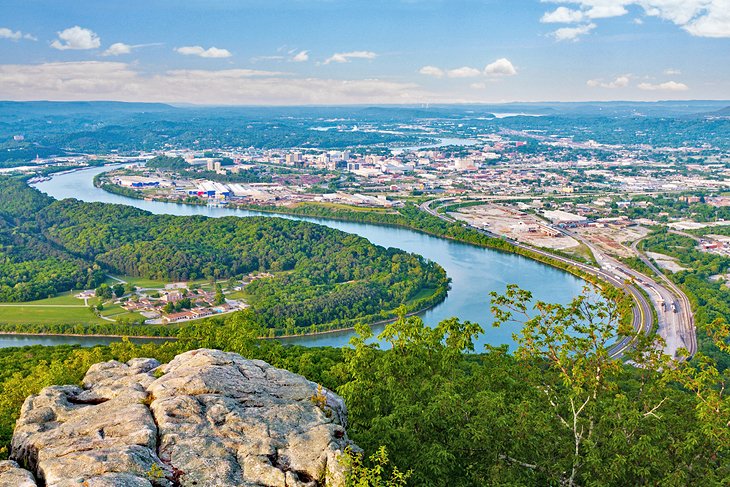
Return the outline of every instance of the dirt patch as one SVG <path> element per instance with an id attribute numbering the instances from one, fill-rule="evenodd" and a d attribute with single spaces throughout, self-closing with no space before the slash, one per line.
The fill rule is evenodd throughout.
<path id="1" fill-rule="evenodd" d="M 577 247 L 581 244 L 571 237 L 566 236 L 549 227 L 546 223 L 535 216 L 505 205 L 489 204 L 462 208 L 457 212 L 449 213 L 452 217 L 496 234 L 535 246 L 559 250 L 565 250 Z"/>
<path id="2" fill-rule="evenodd" d="M 659 267 L 670 271 L 674 273 L 684 270 L 689 270 L 678 263 L 676 258 L 664 254 L 652 252 L 646 252 L 647 256 L 654 260 Z"/>
<path id="3" fill-rule="evenodd" d="M 582 237 L 589 241 L 601 250 L 609 254 L 623 258 L 635 256 L 634 252 L 630 247 L 629 243 L 642 238 L 650 232 L 644 227 L 637 225 L 612 225 L 608 224 L 601 226 L 592 226 L 580 228 L 575 230 Z"/>

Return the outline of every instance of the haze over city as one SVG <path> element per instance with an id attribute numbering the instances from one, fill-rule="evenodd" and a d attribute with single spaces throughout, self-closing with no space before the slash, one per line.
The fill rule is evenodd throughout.
<path id="1" fill-rule="evenodd" d="M 339 104 L 613 100 L 724 99 L 730 92 L 730 0 L 566 0 L 542 1 L 438 0 L 312 1 L 256 0 L 234 1 L 73 2 L 12 0 L 5 2 L 0 29 L 0 98 L 11 100 L 105 100 L 211 104 Z"/>

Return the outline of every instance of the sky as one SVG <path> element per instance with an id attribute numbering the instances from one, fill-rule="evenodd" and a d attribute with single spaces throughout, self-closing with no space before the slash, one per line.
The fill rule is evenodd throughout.
<path id="1" fill-rule="evenodd" d="M 534 101 L 580 101 L 702 99 L 730 99 L 730 0 L 145 0 L 3 0 L 0 21 L 0 100 L 107 100 L 229 105 L 405 104 Z"/>

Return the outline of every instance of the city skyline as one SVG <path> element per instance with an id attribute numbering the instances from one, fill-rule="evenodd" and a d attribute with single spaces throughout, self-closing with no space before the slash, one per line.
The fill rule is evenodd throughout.
<path id="1" fill-rule="evenodd" d="M 521 101 L 583 101 L 701 99 L 728 99 L 730 92 L 730 0 L 520 0 L 512 2 L 488 0 L 410 0 L 361 2 L 356 0 L 190 1 L 181 4 L 169 1 L 109 3 L 10 0 L 0 25 L 0 100 L 106 100 L 231 105 L 490 103 Z"/>

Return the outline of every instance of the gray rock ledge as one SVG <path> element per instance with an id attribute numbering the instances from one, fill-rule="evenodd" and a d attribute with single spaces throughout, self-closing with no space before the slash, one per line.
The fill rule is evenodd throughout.
<path id="1" fill-rule="evenodd" d="M 10 462 L 0 462 L 0 486 L 97 487 L 251 486 L 286 487 L 344 486 L 346 471 L 340 459 L 346 447 L 352 445 L 346 434 L 346 409 L 342 398 L 298 375 L 257 360 L 247 360 L 237 354 L 205 349 L 183 353 L 164 366 L 152 359 L 134 359 L 125 364 L 114 361 L 96 364 L 89 369 L 82 386 L 50 386 L 25 400 L 13 437 Z"/>

